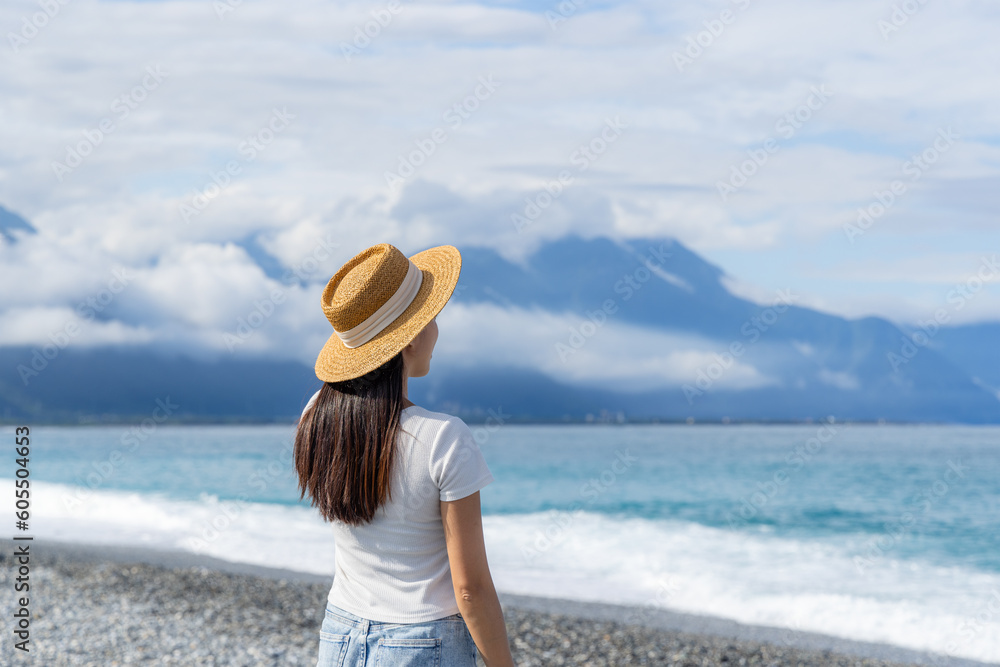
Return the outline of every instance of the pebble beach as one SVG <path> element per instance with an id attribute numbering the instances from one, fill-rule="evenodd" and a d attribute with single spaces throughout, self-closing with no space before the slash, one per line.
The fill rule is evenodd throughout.
<path id="1" fill-rule="evenodd" d="M 314 665 L 329 582 L 322 577 L 223 563 L 212 559 L 136 549 L 37 543 L 32 546 L 30 654 L 12 650 L 8 627 L 4 633 L 2 664 L 118 666 L 122 665 L 222 665 L 243 666 Z M 623 666 L 628 665 L 823 665 L 879 667 L 919 664 L 951 665 L 978 664 L 872 645 L 843 642 L 843 652 L 821 647 L 829 638 L 772 634 L 769 641 L 746 638 L 768 630 L 721 621 L 708 632 L 690 632 L 700 621 L 695 617 L 660 615 L 636 608 L 500 595 L 516 665 L 524 667 L 551 665 Z M 0 568 L 0 609 L 7 627 L 13 611 L 12 541 L 4 540 Z M 645 618 L 644 623 L 627 624 L 613 618 Z"/>

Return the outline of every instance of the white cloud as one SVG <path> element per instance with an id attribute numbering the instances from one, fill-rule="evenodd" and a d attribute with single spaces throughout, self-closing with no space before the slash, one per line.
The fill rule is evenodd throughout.
<path id="1" fill-rule="evenodd" d="M 238 144 L 265 124 L 273 106 L 286 107 L 297 116 L 291 127 L 264 150 L 224 196 L 256 203 L 288 188 L 297 206 L 385 192 L 383 172 L 436 126 L 447 128 L 441 114 L 475 88 L 477 77 L 493 72 L 501 86 L 427 161 L 421 176 L 459 189 L 511 187 L 521 178 L 516 172 L 503 176 L 494 169 L 513 165 L 565 167 L 573 149 L 590 138 L 606 116 L 621 114 L 630 130 L 587 174 L 604 189 L 628 182 L 680 182 L 708 187 L 693 198 L 735 228 L 747 226 L 715 197 L 714 184 L 744 148 L 772 133 L 775 120 L 801 104 L 810 86 L 826 82 L 836 94 L 795 139 L 831 130 L 874 134 L 887 144 L 919 144 L 923 119 L 960 104 L 974 110 L 997 100 L 987 86 L 956 85 L 953 69 L 928 44 L 947 44 L 961 34 L 962 62 L 986 62 L 995 50 L 987 17 L 926 7 L 889 43 L 874 28 L 880 14 L 863 1 L 828 7 L 790 3 L 749 7 L 687 72 L 676 72 L 670 55 L 718 12 L 708 7 L 626 3 L 609 10 L 579 12 L 553 33 L 540 13 L 462 3 L 410 4 L 350 63 L 339 48 L 370 16 L 364 5 L 313 1 L 290 14 L 281 6 L 245 2 L 220 22 L 208 6 L 184 2 L 104 3 L 81 1 L 68 8 L 20 52 L 16 70 L 9 68 L 5 110 L 14 153 L 26 156 L 16 180 L 26 182 L 21 210 L 45 210 L 71 190 L 111 198 L 126 195 L 136 180 L 175 199 L 200 186 L 229 159 L 240 159 Z M 857 186 L 865 196 L 884 171 L 879 162 L 898 164 L 906 152 L 884 156 L 806 144 L 785 147 L 752 181 L 760 211 L 779 203 L 787 209 L 774 222 L 786 234 L 814 211 L 831 211 L 845 201 L 844 180 L 868 171 L 870 180 Z M 112 102 L 139 84 L 149 63 L 159 63 L 169 75 L 57 189 L 49 164 L 111 112 Z M 14 26 L 32 3 L 6 3 L 3 16 Z M 108 48 L 97 54 L 80 46 L 98 40 Z M 224 216 L 219 212 L 201 218 L 216 227 Z M 185 49 L 175 49 L 174 34 L 185 33 Z M 608 104 L 608 95 L 628 96 L 625 103 Z M 238 45 L 241 59 L 223 57 Z M 663 29 L 650 33 L 650 18 Z M 747 242 L 736 234 L 728 243 Z"/>
<path id="2" fill-rule="evenodd" d="M 542 12 L 448 1 L 408 4 L 357 56 L 345 60 L 340 48 L 370 17 L 370 4 L 306 0 L 291 11 L 284 5 L 246 0 L 220 20 L 211 4 L 176 0 L 151 3 L 73 0 L 32 39 L 0 61 L 0 203 L 26 216 L 41 233 L 0 249 L 0 284 L 18 286 L 0 295 L 0 311 L 37 308 L 42 320 L 104 289 L 114 267 L 130 267 L 139 277 L 113 306 L 122 335 L 221 350 L 221 338 L 275 286 L 288 291 L 288 302 L 240 348 L 288 356 L 288 340 L 323 340 L 323 330 L 296 309 L 307 291 L 269 279 L 235 243 L 252 236 L 286 268 L 316 263 L 305 279 L 314 288 L 359 249 L 384 240 L 412 252 L 440 243 L 490 245 L 511 260 L 521 259 L 543 242 L 573 232 L 586 236 L 675 236 L 698 252 L 739 251 L 751 257 L 730 291 L 759 300 L 768 290 L 744 287 L 779 283 L 804 294 L 801 303 L 848 315 L 878 313 L 905 320 L 916 319 L 936 301 L 919 283 L 954 277 L 955 262 L 910 271 L 942 251 L 886 242 L 885 257 L 827 277 L 828 290 L 796 289 L 808 271 L 763 260 L 776 249 L 849 267 L 880 240 L 936 234 L 943 224 L 967 234 L 969 248 L 995 247 L 996 181 L 1000 179 L 997 108 L 1000 96 L 990 64 L 1000 57 L 996 15 L 974 3 L 928 4 L 885 40 L 876 25 L 891 9 L 856 0 L 829 5 L 791 2 L 750 3 L 690 67 L 678 73 L 672 56 L 729 2 L 706 5 L 632 0 L 607 8 L 584 7 L 552 31 Z M 932 144 L 937 129 L 952 126 L 961 137 L 865 236 L 849 244 L 842 227 L 900 174 L 903 162 Z M 716 187 L 730 172 L 821 84 L 833 95 L 724 203 Z M 518 234 L 510 219 L 565 170 L 574 178 L 530 226 Z M 428 141 L 437 127 L 445 133 L 401 189 L 389 189 L 384 175 Z M 240 170 L 188 224 L 179 210 L 235 160 Z M 1000 317 L 997 295 L 988 290 L 953 315 L 956 322 Z M 691 360 L 683 349 L 646 360 L 652 378 L 665 377 Z M 0 4 L 0 21 L 16 29 L 39 5 L 20 0 Z M 453 125 L 446 114 L 474 94 L 484 76 L 499 84 Z M 626 365 L 600 370 L 595 356 L 582 376 L 610 381 L 642 373 Z M 52 165 L 83 145 L 89 155 L 60 181 Z M 858 289 L 852 278 L 874 282 L 897 278 L 901 285 L 892 294 Z M 605 120 L 619 117 L 625 128 L 615 142 L 598 142 Z M 276 108 L 294 116 L 282 131 L 265 134 Z M 26 323 L 7 338 L 26 341 L 44 332 Z M 87 150 L 86 143 L 106 118 L 115 127 Z M 167 73 L 155 87 L 145 86 L 149 66 Z M 600 154 L 581 163 L 579 150 L 589 146 Z M 327 259 L 315 256 L 320 247 L 333 247 Z M 248 152 L 249 137 L 265 143 Z"/>
<path id="3" fill-rule="evenodd" d="M 265 293 L 266 278 L 260 268 L 248 257 L 243 249 L 231 244 L 220 247 L 212 244 L 198 244 L 172 248 L 163 255 L 155 269 L 147 271 L 140 284 L 143 299 L 155 305 L 156 313 L 149 313 L 150 317 L 206 328 L 217 327 L 240 314 L 239 304 L 258 298 Z"/>
<path id="4" fill-rule="evenodd" d="M 823 383 L 844 390 L 856 390 L 860 388 L 860 382 L 856 376 L 848 372 L 837 372 L 824 368 L 819 371 L 817 378 Z"/>
<path id="5" fill-rule="evenodd" d="M 916 326 L 933 320 L 943 312 L 943 321 L 950 326 L 1000 321 L 1000 291 L 994 287 L 991 291 L 982 290 L 967 297 L 948 289 L 933 293 L 921 293 L 914 297 L 902 298 L 890 292 L 817 298 L 803 304 L 821 311 L 840 314 L 852 318 L 875 316 L 883 317 L 901 325 Z"/>
<path id="6" fill-rule="evenodd" d="M 768 307 L 787 302 L 795 303 L 798 297 L 781 291 L 770 291 L 755 285 L 748 283 L 729 275 L 721 275 L 719 280 L 723 287 L 731 294 L 737 297 L 751 302 L 763 307 Z"/>
<path id="7" fill-rule="evenodd" d="M 79 310 L 64 308 L 43 307 L 27 308 L 16 307 L 5 310 L 0 317 L 0 345 L 19 346 L 36 346 L 46 348 L 46 352 L 71 346 L 76 347 L 145 343 L 154 340 L 153 332 L 143 326 L 133 327 L 118 321 L 103 321 L 95 319 L 95 312 L 86 308 Z"/>
<path id="8" fill-rule="evenodd" d="M 815 346 L 803 341 L 793 340 L 792 343 L 794 348 L 804 357 L 810 357 L 814 355 L 816 351 Z"/>
<path id="9" fill-rule="evenodd" d="M 437 363 L 448 366 L 493 365 L 537 370 L 561 382 L 628 392 L 639 392 L 697 382 L 700 374 L 708 372 L 709 367 L 720 364 L 719 354 L 727 345 L 696 336 L 658 331 L 618 321 L 612 313 L 601 326 L 575 315 L 483 304 L 469 305 L 456 303 L 447 305 L 439 316 L 439 341 L 434 356 Z M 713 388 L 740 389 L 764 386 L 776 382 L 745 360 L 726 360 L 720 378 L 713 378 Z"/>

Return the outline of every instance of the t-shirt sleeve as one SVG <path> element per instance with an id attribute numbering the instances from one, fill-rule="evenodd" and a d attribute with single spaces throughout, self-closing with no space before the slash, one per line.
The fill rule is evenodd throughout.
<path id="1" fill-rule="evenodd" d="M 317 401 L 320 390 L 317 390 L 312 396 L 307 403 L 305 407 L 300 415 L 299 422 L 305 414 L 315 403 Z"/>
<path id="2" fill-rule="evenodd" d="M 440 490 L 439 499 L 445 501 L 453 501 L 469 496 L 487 485 L 494 480 L 483 455 L 469 427 L 459 418 L 453 417 L 446 421 L 444 426 L 438 434 L 431 451 L 430 462 L 430 474 Z"/>

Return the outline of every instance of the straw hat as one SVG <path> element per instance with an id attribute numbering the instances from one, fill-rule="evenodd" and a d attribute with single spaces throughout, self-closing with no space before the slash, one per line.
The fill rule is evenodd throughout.
<path id="1" fill-rule="evenodd" d="M 362 251 L 342 266 L 330 280 L 322 294 L 322 308 L 334 331 L 319 354 L 315 366 L 316 377 L 325 382 L 337 382 L 359 377 L 380 366 L 401 351 L 440 311 L 448 301 L 457 283 L 461 268 L 461 256 L 457 248 L 447 245 L 430 248 L 408 258 L 392 244 L 381 243 Z"/>

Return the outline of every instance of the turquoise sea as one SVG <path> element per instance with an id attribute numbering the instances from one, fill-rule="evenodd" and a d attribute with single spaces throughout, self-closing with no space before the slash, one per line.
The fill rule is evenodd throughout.
<path id="1" fill-rule="evenodd" d="M 833 422 L 808 425 L 470 425 L 496 479 L 481 492 L 489 559 L 498 589 L 515 593 L 616 602 L 718 616 L 745 622 L 817 632 L 1000 663 L 1000 427 L 853 425 Z M 133 544 L 200 552 L 227 559 L 332 575 L 334 544 L 328 527 L 298 494 L 291 461 L 292 426 L 160 426 L 143 431 L 140 427 L 40 427 L 32 429 L 33 532 L 36 538 L 110 544 Z M 4 481 L 12 486 L 13 462 Z"/>

